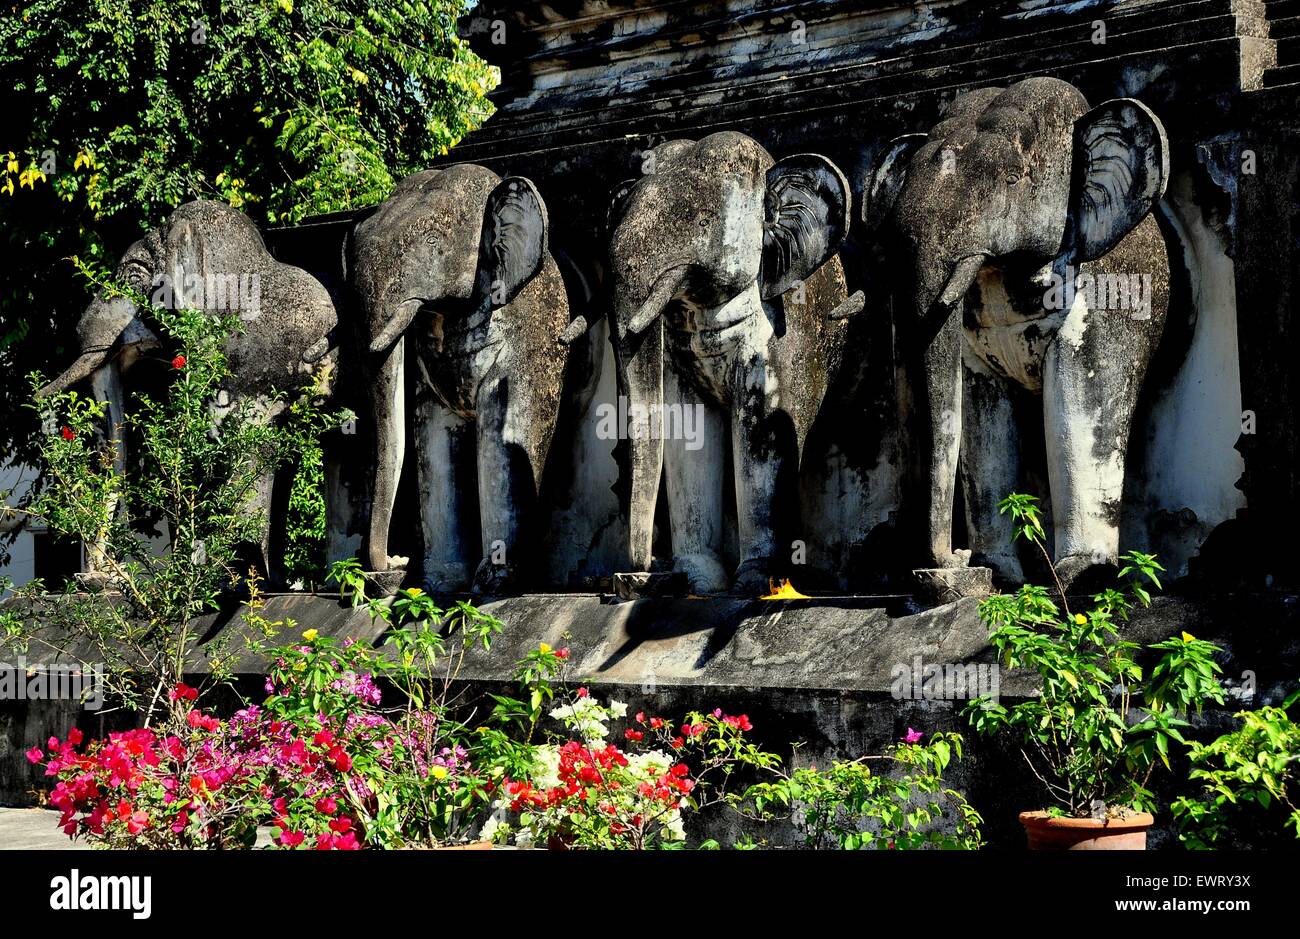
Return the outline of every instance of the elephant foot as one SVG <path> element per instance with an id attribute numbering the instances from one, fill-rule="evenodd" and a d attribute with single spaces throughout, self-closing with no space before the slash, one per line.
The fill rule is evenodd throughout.
<path id="1" fill-rule="evenodd" d="M 101 593 L 109 590 L 111 585 L 111 578 L 108 573 L 97 571 L 75 573 L 74 578 L 80 592 L 91 593 Z"/>
<path id="2" fill-rule="evenodd" d="M 967 598 L 983 599 L 992 593 L 992 569 L 985 567 L 950 567 L 912 570 L 913 593 L 920 603 L 930 606 L 946 604 Z"/>
<path id="3" fill-rule="evenodd" d="M 739 565 L 734 575 L 731 592 L 739 596 L 760 597 L 768 594 L 771 588 L 772 566 L 770 559 L 764 558 L 752 558 L 746 560 Z"/>
<path id="4" fill-rule="evenodd" d="M 717 594 L 726 593 L 730 585 L 730 579 L 725 569 L 715 555 L 704 553 L 698 553 L 679 557 L 674 560 L 673 572 L 686 574 L 690 591 L 695 594 Z"/>
<path id="5" fill-rule="evenodd" d="M 423 582 L 425 591 L 436 594 L 462 593 L 469 587 L 471 580 L 467 565 L 457 562 L 425 562 Z"/>
<path id="6" fill-rule="evenodd" d="M 987 567 L 992 569 L 994 582 L 1000 585 L 1012 585 L 1017 586 L 1026 583 L 1023 568 L 1019 559 L 1016 555 L 1007 553 L 985 554 L 976 553 L 971 556 L 971 566 Z"/>
<path id="7" fill-rule="evenodd" d="M 387 560 L 387 565 L 384 570 L 368 571 L 361 571 L 368 593 L 378 597 L 393 596 L 401 587 L 407 576 L 406 567 L 409 559 L 401 556 L 389 556 Z"/>
<path id="8" fill-rule="evenodd" d="M 1054 563 L 1058 579 L 1067 594 L 1091 594 L 1099 592 L 1114 585 L 1118 574 L 1118 568 L 1114 558 L 1101 554 L 1077 554 L 1065 556 Z"/>
<path id="9" fill-rule="evenodd" d="M 486 558 L 477 566 L 470 592 L 476 596 L 501 596 L 518 592 L 519 575 L 516 568 L 510 564 L 501 565 L 493 563 L 490 558 Z"/>
<path id="10" fill-rule="evenodd" d="M 930 558 L 931 562 L 928 569 L 945 569 L 949 570 L 965 568 L 970 565 L 972 553 L 969 549 L 958 549 L 942 554 L 932 553 Z"/>

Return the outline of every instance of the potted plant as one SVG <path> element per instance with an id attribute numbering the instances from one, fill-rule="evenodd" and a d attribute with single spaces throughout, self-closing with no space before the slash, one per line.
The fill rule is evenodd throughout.
<path id="1" fill-rule="evenodd" d="M 1220 648 L 1186 633 L 1146 647 L 1159 658 L 1148 673 L 1137 661 L 1139 646 L 1120 637 L 1119 629 L 1135 607 L 1150 605 L 1149 584 L 1159 589 L 1160 566 L 1153 555 L 1132 551 L 1123 555 L 1116 586 L 1094 595 L 1088 610 L 1072 610 L 1048 552 L 1035 498 L 1013 493 L 1000 503 L 1000 510 L 1014 519 L 1016 538 L 1025 538 L 1041 552 L 1055 581 L 1055 595 L 1043 586 L 1024 585 L 1014 594 L 994 594 L 980 603 L 980 618 L 991 630 L 990 641 L 1008 667 L 1034 670 L 1042 683 L 1039 696 L 1009 707 L 985 697 L 972 702 L 964 712 L 979 734 L 1013 733 L 1019 737 L 1021 754 L 1042 787 L 1046 803 L 1043 809 L 1021 813 L 1031 850 L 1144 849 L 1155 800 L 1147 784 L 1157 765 L 1169 766 L 1170 742 L 1186 745 L 1180 729 L 1188 725 L 1184 715 L 1209 701 L 1224 702 L 1213 656 Z"/>

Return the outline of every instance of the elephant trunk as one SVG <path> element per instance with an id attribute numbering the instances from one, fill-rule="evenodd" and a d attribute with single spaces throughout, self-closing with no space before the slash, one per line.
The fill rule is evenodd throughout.
<path id="1" fill-rule="evenodd" d="M 654 517 L 664 454 L 662 428 L 653 425 L 661 413 L 663 386 L 664 326 L 659 314 L 681 282 L 661 277 L 647 302 L 629 315 L 621 308 L 615 313 L 620 335 L 616 344 L 618 388 L 621 399 L 626 402 L 627 425 L 625 434 L 627 442 L 629 483 L 628 522 L 629 527 L 628 562 L 631 571 L 649 571 L 652 563 Z M 648 304 L 660 299 L 660 305 L 652 309 Z"/>
<path id="2" fill-rule="evenodd" d="M 915 285 L 915 314 L 909 346 L 919 354 L 912 356 L 911 366 L 920 372 L 912 377 L 911 386 L 924 389 L 924 398 L 917 402 L 913 457 L 918 488 L 920 530 L 924 532 L 923 563 L 939 567 L 959 566 L 952 549 L 953 508 L 960 453 L 962 400 L 962 327 L 960 305 L 986 258 L 981 254 L 969 256 L 956 263 L 950 271 L 933 263 L 934 253 L 918 252 Z"/>

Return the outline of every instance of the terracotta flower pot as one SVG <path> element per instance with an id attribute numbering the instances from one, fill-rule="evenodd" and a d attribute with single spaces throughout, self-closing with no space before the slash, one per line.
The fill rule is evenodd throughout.
<path id="1" fill-rule="evenodd" d="M 1130 812 L 1120 817 L 1101 819 L 1088 818 L 1054 817 L 1043 811 L 1022 812 L 1018 817 L 1027 832 L 1029 851 L 1081 850 L 1146 850 L 1146 832 L 1154 823 L 1153 815 L 1143 812 Z"/>

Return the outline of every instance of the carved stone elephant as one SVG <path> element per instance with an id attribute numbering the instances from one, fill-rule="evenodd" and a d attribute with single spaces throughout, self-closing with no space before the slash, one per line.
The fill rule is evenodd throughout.
<path id="1" fill-rule="evenodd" d="M 1169 178 L 1168 145 L 1160 120 L 1136 99 L 1115 99 L 1092 108 L 1073 85 L 1051 78 L 1030 78 L 1005 89 L 985 88 L 958 97 L 930 133 L 897 139 L 865 185 L 864 218 L 869 231 L 888 233 L 910 301 L 902 305 L 897 326 L 916 398 L 915 469 L 919 502 L 914 518 L 925 538 L 921 567 L 962 567 L 968 558 L 952 548 L 953 505 L 960 458 L 963 468 L 971 550 L 1009 582 L 1023 580 L 1008 519 L 998 514 L 997 501 L 1018 486 L 1019 448 L 1010 393 L 1017 386 L 1042 396 L 1057 568 L 1068 586 L 1086 573 L 1092 578 L 1117 559 L 1121 499 L 1130 426 L 1141 387 L 1164 328 L 1170 291 L 1166 241 L 1152 213 Z"/>
<path id="2" fill-rule="evenodd" d="M 368 329 L 367 339 L 373 372 L 370 389 L 375 448 L 375 471 L 367 560 L 372 572 L 399 571 L 405 560 L 388 555 L 389 528 L 406 447 L 408 364 L 418 369 L 414 420 L 425 585 L 433 591 L 454 592 L 471 585 L 471 562 L 475 592 L 503 593 L 519 584 L 519 537 L 530 520 L 557 415 L 569 340 L 581 332 L 570 324 L 564 282 L 548 250 L 546 207 L 532 182 L 519 177 L 501 178 L 482 166 L 462 164 L 416 173 L 401 182 L 387 201 L 353 231 L 349 246 L 350 268 Z M 472 509 L 457 494 L 472 493 L 477 481 L 479 532 L 471 531 Z M 481 551 L 472 557 L 474 537 L 481 534 Z M 474 471 L 463 471 L 468 456 L 474 460 Z"/>
<path id="3" fill-rule="evenodd" d="M 334 356 L 332 338 L 338 321 L 336 308 L 326 288 L 305 270 L 272 259 L 256 226 L 240 212 L 222 203 L 196 200 L 177 207 L 163 224 L 129 247 L 118 263 L 115 279 L 160 307 L 201 309 L 216 314 L 239 313 L 242 327 L 229 337 L 225 350 L 231 375 L 223 389 L 229 398 L 212 404 L 215 418 L 246 403 L 258 405 L 254 413 L 271 420 L 286 406 L 276 395 L 292 397 L 313 381 L 327 381 Z M 132 300 L 101 290 L 84 312 L 76 328 L 80 353 L 73 364 L 39 393 L 44 396 L 89 379 L 95 399 L 107 403 L 110 434 L 116 445 L 116 470 L 124 473 L 128 455 L 121 427 L 125 406 L 122 374 L 160 343 L 147 311 L 140 311 Z M 274 473 L 260 479 L 250 511 L 261 511 L 265 519 L 259 545 L 264 572 L 272 572 L 269 550 Z M 88 546 L 88 574 L 102 573 L 102 545 Z"/>
<path id="4" fill-rule="evenodd" d="M 798 503 L 796 482 L 803 445 L 842 352 L 844 324 L 836 321 L 851 312 L 837 251 L 846 232 L 851 195 L 845 176 L 825 157 L 805 153 L 776 161 L 754 140 L 737 132 L 718 132 L 699 141 L 674 140 L 654 148 L 645 175 L 620 187 L 611 210 L 611 264 L 617 370 L 630 475 L 628 560 L 633 571 L 650 571 L 655 510 L 661 475 L 665 473 L 675 571 L 685 572 L 695 593 L 723 592 L 732 581 L 721 562 L 725 458 L 730 445 L 734 470 L 739 562 L 733 586 L 740 593 L 764 588 L 779 562 L 780 512 Z M 702 426 L 690 428 L 693 414 L 703 414 Z"/>

